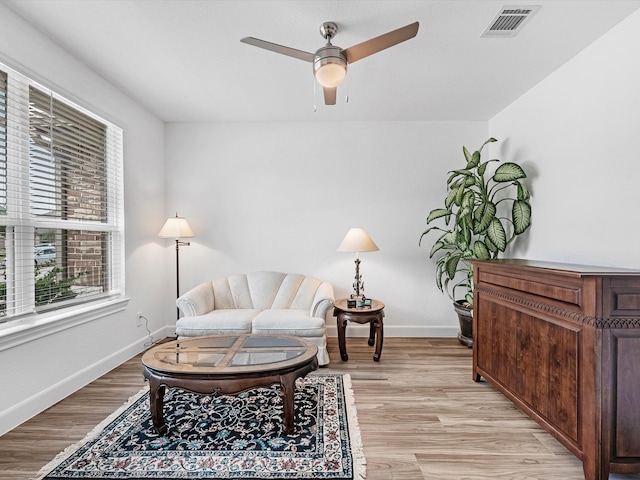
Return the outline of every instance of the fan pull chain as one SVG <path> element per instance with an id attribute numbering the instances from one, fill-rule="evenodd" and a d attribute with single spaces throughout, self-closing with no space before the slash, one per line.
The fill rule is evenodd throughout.
<path id="1" fill-rule="evenodd" d="M 313 82 L 313 112 L 316 113 L 317 111 L 317 103 L 316 99 L 317 95 L 316 90 L 316 82 L 314 77 Z"/>
<path id="2" fill-rule="evenodd" d="M 345 94 L 345 103 L 348 103 L 349 101 L 348 83 L 348 75 L 345 79 L 344 84 L 346 93 Z"/>

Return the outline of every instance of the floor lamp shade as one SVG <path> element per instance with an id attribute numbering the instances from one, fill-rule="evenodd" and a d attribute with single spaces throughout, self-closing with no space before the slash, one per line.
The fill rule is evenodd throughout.
<path id="1" fill-rule="evenodd" d="M 194 236 L 193 232 L 185 218 L 176 216 L 168 218 L 158 235 L 160 238 L 174 238 L 174 239 L 195 237 Z"/>
<path id="2" fill-rule="evenodd" d="M 161 238 L 171 238 L 175 239 L 176 247 L 176 298 L 180 297 L 179 276 L 179 252 L 180 246 L 189 246 L 190 242 L 184 242 L 179 239 L 194 237 L 193 232 L 185 218 L 179 217 L 176 213 L 176 217 L 170 217 L 165 223 L 158 235 Z M 179 319 L 180 313 L 177 307 L 177 319 Z"/>

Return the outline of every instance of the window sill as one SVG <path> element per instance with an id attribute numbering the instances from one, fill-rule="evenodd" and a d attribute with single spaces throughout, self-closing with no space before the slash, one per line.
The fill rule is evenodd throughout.
<path id="1" fill-rule="evenodd" d="M 6 350 L 37 339 L 119 312 L 125 310 L 129 301 L 129 298 L 116 298 L 74 307 L 60 311 L 32 315 L 0 325 L 0 351 Z"/>

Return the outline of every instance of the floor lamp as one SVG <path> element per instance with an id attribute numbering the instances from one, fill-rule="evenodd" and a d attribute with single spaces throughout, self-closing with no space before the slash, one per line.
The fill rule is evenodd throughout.
<path id="1" fill-rule="evenodd" d="M 195 237 L 186 219 L 178 216 L 176 212 L 176 216 L 168 218 L 158 235 L 160 238 L 174 238 L 176 243 L 176 298 L 180 297 L 179 278 L 179 252 L 180 246 L 189 246 L 191 242 L 186 242 L 179 240 L 182 238 L 186 238 Z M 177 320 L 180 316 L 180 311 L 177 307 Z"/>

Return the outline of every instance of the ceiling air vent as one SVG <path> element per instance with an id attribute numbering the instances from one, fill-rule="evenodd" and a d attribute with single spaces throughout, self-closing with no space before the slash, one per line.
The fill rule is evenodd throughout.
<path id="1" fill-rule="evenodd" d="M 501 10 L 494 18 L 481 37 L 513 37 L 518 33 L 540 7 L 541 6 L 504 6 Z"/>

